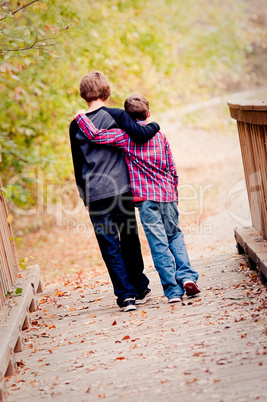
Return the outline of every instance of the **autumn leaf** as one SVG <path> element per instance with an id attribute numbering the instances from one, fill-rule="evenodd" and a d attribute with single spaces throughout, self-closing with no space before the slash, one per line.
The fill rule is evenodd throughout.
<path id="1" fill-rule="evenodd" d="M 142 317 L 147 318 L 147 315 L 145 311 L 141 311 L 141 313 Z"/>
<path id="2" fill-rule="evenodd" d="M 63 291 L 59 291 L 55 293 L 54 296 L 59 297 L 63 296 L 65 292 Z"/>
<path id="3" fill-rule="evenodd" d="M 13 220 L 13 216 L 11 214 L 7 217 L 7 221 L 10 225 L 11 224 Z"/>

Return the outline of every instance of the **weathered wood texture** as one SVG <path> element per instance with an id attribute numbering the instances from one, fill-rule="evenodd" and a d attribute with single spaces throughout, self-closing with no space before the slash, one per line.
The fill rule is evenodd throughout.
<path id="1" fill-rule="evenodd" d="M 25 347 L 17 356 L 20 362 L 17 375 L 6 380 L 9 402 L 44 401 L 68 402 L 75 400 L 85 402 L 101 400 L 115 402 L 190 402 L 194 401 L 213 402 L 246 402 L 267 400 L 266 361 L 266 288 L 259 281 L 256 274 L 245 266 L 244 257 L 223 255 L 208 260 L 194 261 L 193 265 L 200 275 L 199 284 L 201 291 L 200 296 L 190 299 L 185 296 L 182 303 L 170 306 L 164 296 L 157 272 L 150 266 L 147 271 L 153 293 L 147 304 L 137 306 L 137 310 L 131 313 L 121 312 L 116 305 L 109 279 L 106 275 L 83 281 L 75 280 L 71 283 L 51 285 L 45 289 L 39 309 L 31 315 L 31 329 L 23 331 Z"/>
<path id="2" fill-rule="evenodd" d="M 248 265 L 253 269 L 258 269 L 263 280 L 266 281 L 267 277 L 267 240 L 262 238 L 260 234 L 252 227 L 248 227 L 244 228 L 236 228 L 234 232 L 240 254 L 245 254 L 246 256 Z"/>
<path id="3" fill-rule="evenodd" d="M 0 177 L 0 309 L 2 308 L 5 300 L 5 295 L 11 288 L 14 284 L 17 277 L 18 267 L 18 260 L 14 243 L 11 239 L 13 236 L 11 224 L 7 219 L 9 215 L 7 204 L 2 192 L 1 188 L 3 187 L 2 182 Z M 1 147 L 0 149 L 0 163 L 1 161 Z"/>
<path id="4" fill-rule="evenodd" d="M 228 103 L 230 110 L 231 117 L 237 120 L 237 124 L 243 162 L 246 184 L 248 195 L 253 226 L 266 240 L 267 236 L 267 101 L 241 101 L 237 103 Z"/>
<path id="5" fill-rule="evenodd" d="M 6 393 L 4 381 L 4 377 L 9 377 L 16 373 L 18 359 L 19 361 L 18 353 L 22 351 L 24 344 L 23 331 L 24 331 L 30 328 L 30 313 L 36 310 L 37 304 L 36 293 L 42 292 L 42 287 L 39 266 L 35 265 L 28 268 L 22 272 L 20 278 L 17 278 L 16 285 L 22 289 L 22 293 L 18 296 L 12 295 L 7 299 L 0 313 L 0 402 L 5 401 L 6 399 Z"/>

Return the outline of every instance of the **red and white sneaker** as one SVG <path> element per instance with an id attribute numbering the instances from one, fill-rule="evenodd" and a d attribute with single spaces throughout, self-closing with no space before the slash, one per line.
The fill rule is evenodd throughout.
<path id="1" fill-rule="evenodd" d="M 196 284 L 192 281 L 189 280 L 184 282 L 183 286 L 187 296 L 193 296 L 201 292 L 200 291 L 200 290 Z"/>

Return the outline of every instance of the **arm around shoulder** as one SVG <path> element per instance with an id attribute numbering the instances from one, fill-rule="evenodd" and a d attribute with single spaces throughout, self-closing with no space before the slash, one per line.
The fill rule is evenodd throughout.
<path id="1" fill-rule="evenodd" d="M 108 113 L 112 116 L 120 128 L 126 132 L 134 142 L 142 144 L 150 140 L 160 130 L 160 126 L 157 123 L 153 122 L 146 125 L 140 125 L 133 119 L 131 117 L 125 110 L 121 109 L 111 108 L 107 108 Z"/>

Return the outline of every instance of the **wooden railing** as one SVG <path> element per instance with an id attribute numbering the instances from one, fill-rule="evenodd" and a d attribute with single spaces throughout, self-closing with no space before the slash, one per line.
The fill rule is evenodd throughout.
<path id="1" fill-rule="evenodd" d="M 264 239 L 267 239 L 267 101 L 252 101 L 247 100 L 233 103 L 228 103 L 230 110 L 231 117 L 237 121 L 238 130 L 245 176 L 247 190 L 253 227 L 261 234 Z"/>
<path id="2" fill-rule="evenodd" d="M 0 310 L 5 302 L 5 296 L 8 291 L 10 291 L 15 282 L 17 278 L 18 270 L 18 260 L 16 251 L 14 241 L 10 240 L 13 238 L 11 223 L 8 222 L 8 218 L 9 214 L 5 197 L 3 195 L 1 188 L 3 187 L 2 182 L 0 177 Z M 1 148 L 0 146 L 0 163 L 1 161 Z"/>

